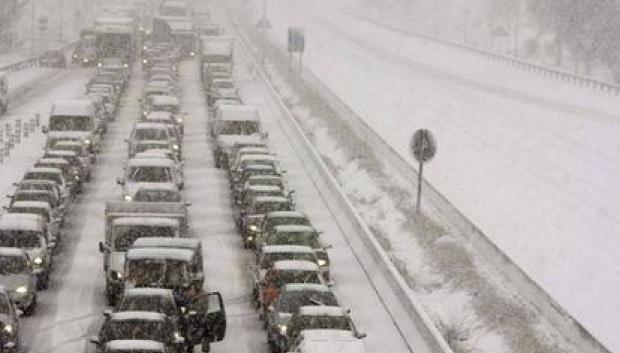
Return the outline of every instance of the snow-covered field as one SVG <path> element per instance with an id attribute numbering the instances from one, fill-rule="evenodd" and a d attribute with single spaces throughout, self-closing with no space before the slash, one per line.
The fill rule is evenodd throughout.
<path id="1" fill-rule="evenodd" d="M 620 346 L 617 333 L 620 304 L 617 294 L 620 290 L 620 268 L 617 258 L 620 243 L 615 235 L 620 229 L 620 220 L 616 215 L 620 205 L 612 195 L 620 189 L 613 157 L 620 146 L 617 98 L 590 90 L 555 81 L 431 43 L 397 34 L 373 25 L 322 9 L 319 13 L 300 2 L 277 1 L 270 4 L 270 18 L 275 27 L 271 31 L 272 38 L 284 46 L 287 27 L 292 24 L 305 27 L 308 42 L 304 62 L 334 91 L 402 154 L 408 156 L 407 141 L 412 131 L 423 126 L 433 130 L 439 142 L 439 154 L 427 168 L 426 177 L 553 297 L 613 351 Z"/>

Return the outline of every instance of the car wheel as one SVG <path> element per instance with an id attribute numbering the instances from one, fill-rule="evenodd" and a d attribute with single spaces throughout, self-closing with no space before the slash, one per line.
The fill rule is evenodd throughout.
<path id="1" fill-rule="evenodd" d="M 36 309 L 37 301 L 36 293 L 33 297 L 32 301 L 28 307 L 24 309 L 23 313 L 24 313 L 25 316 L 31 316 L 35 313 Z"/>
<path id="2" fill-rule="evenodd" d="M 48 288 L 49 284 L 49 274 L 45 274 L 38 282 L 37 280 L 37 289 L 40 290 L 44 290 Z"/>

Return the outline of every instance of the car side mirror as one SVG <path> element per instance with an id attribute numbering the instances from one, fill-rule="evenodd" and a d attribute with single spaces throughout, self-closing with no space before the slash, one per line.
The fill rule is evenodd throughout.
<path id="1" fill-rule="evenodd" d="M 188 207 L 192 206 L 192 203 L 187 202 L 186 204 L 185 202 L 185 206 Z"/>
<path id="2" fill-rule="evenodd" d="M 11 199 L 15 196 L 12 195 L 4 195 L 8 198 Z"/>
<path id="3" fill-rule="evenodd" d="M 333 247 L 333 245 L 331 244 L 326 244 L 328 245 L 324 245 L 323 247 L 325 250 L 332 249 Z"/>
<path id="4" fill-rule="evenodd" d="M 102 242 L 100 241 L 98 244 L 99 252 L 102 253 L 106 253 L 104 252 L 108 251 L 108 246 Z"/>
<path id="5" fill-rule="evenodd" d="M 50 242 L 47 246 L 47 248 L 51 250 L 52 248 L 53 250 L 56 246 L 56 243 L 54 242 Z"/>
<path id="6" fill-rule="evenodd" d="M 107 318 L 111 317 L 112 313 L 112 311 L 108 309 L 109 310 L 104 310 L 103 315 L 106 319 Z"/>
<path id="7" fill-rule="evenodd" d="M 42 129 L 41 129 L 44 134 L 46 134 L 50 131 L 49 130 L 47 126 L 42 126 Z"/>
<path id="8" fill-rule="evenodd" d="M 95 336 L 90 336 L 88 340 L 90 343 L 98 345 L 101 343 L 98 336 L 94 335 Z"/>
<path id="9" fill-rule="evenodd" d="M 263 132 L 261 135 L 261 136 L 263 139 L 267 139 L 269 136 L 268 132 Z"/>
<path id="10" fill-rule="evenodd" d="M 358 333 L 354 336 L 358 339 L 362 339 L 368 336 L 367 335 L 366 333 Z"/>
<path id="11" fill-rule="evenodd" d="M 23 316 L 23 314 L 24 314 L 22 310 L 18 309 L 16 309 L 16 315 L 18 318 Z"/>
<path id="12" fill-rule="evenodd" d="M 116 182 L 118 183 L 116 184 L 122 185 L 126 184 L 125 183 L 123 179 L 121 178 L 117 178 Z"/>

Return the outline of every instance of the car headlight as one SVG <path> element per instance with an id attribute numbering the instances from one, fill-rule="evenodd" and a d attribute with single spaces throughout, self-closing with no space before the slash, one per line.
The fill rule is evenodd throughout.
<path id="1" fill-rule="evenodd" d="M 90 145 L 91 144 L 91 140 L 87 139 L 86 139 L 82 142 L 86 145 Z"/>
<path id="2" fill-rule="evenodd" d="M 148 113 L 145 109 L 143 112 L 143 116 L 144 114 L 146 116 Z"/>
<path id="3" fill-rule="evenodd" d="M 85 63 L 88 63 L 89 61 L 89 60 L 85 58 L 84 60 L 83 58 L 83 62 Z"/>
<path id="4" fill-rule="evenodd" d="M 7 324 L 5 325 L 3 330 L 8 333 L 12 333 L 13 332 L 13 328 L 11 324 Z"/>
<path id="5" fill-rule="evenodd" d="M 143 62 L 142 60 L 143 64 L 147 64 L 148 62 L 148 60 L 144 59 L 143 58 Z"/>
<path id="6" fill-rule="evenodd" d="M 128 195 L 125 195 L 124 198 L 124 200 L 130 202 L 128 201 L 132 201 L 132 196 Z"/>
<path id="7" fill-rule="evenodd" d="M 177 144 L 173 144 L 173 146 L 172 146 L 174 150 L 178 150 L 179 149 L 179 145 Z"/>
<path id="8" fill-rule="evenodd" d="M 147 46 L 142 46 L 144 47 L 141 49 L 146 50 L 149 48 Z"/>
<path id="9" fill-rule="evenodd" d="M 247 239 L 248 241 L 252 241 L 253 240 L 253 236 L 248 236 Z"/>
<path id="10" fill-rule="evenodd" d="M 26 294 L 28 291 L 27 287 L 22 285 L 22 286 L 17 287 L 15 290 L 16 293 L 21 294 Z"/>
<path id="11" fill-rule="evenodd" d="M 37 257 L 33 259 L 33 263 L 37 265 L 41 265 L 43 262 L 42 258 L 41 257 Z"/>
<path id="12" fill-rule="evenodd" d="M 287 331 L 287 326 L 285 325 L 280 325 L 278 326 L 281 334 L 285 335 Z"/>
<path id="13" fill-rule="evenodd" d="M 183 118 L 180 117 L 175 120 L 179 123 L 183 123 L 184 119 L 183 121 Z"/>
<path id="14" fill-rule="evenodd" d="M 325 266 L 327 262 L 325 261 L 327 260 L 321 259 L 318 260 L 318 265 L 321 266 Z"/>
<path id="15" fill-rule="evenodd" d="M 249 230 L 255 232 L 259 229 L 258 228 L 256 225 L 252 224 L 251 226 L 250 224 Z"/>
<path id="16" fill-rule="evenodd" d="M 115 271 L 112 271 L 110 274 L 113 279 L 117 280 L 121 280 L 123 278 L 123 274 L 119 272 Z"/>
<path id="17" fill-rule="evenodd" d="M 188 54 L 191 56 L 195 56 L 195 54 L 193 51 Z"/>
<path id="18" fill-rule="evenodd" d="M 176 340 L 183 338 L 182 337 L 182 335 L 177 331 L 175 331 L 174 336 Z"/>

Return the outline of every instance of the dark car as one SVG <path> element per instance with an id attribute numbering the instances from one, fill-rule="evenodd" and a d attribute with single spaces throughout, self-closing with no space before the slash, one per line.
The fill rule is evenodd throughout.
<path id="1" fill-rule="evenodd" d="M 67 68 L 67 60 L 62 50 L 56 49 L 52 49 L 54 50 L 49 50 L 39 57 L 39 65 L 44 67 L 59 68 Z"/>
<path id="2" fill-rule="evenodd" d="M 20 351 L 19 328 L 19 318 L 21 315 L 21 311 L 16 308 L 9 295 L 4 288 L 0 286 L 0 343 L 3 353 L 16 353 Z"/>

